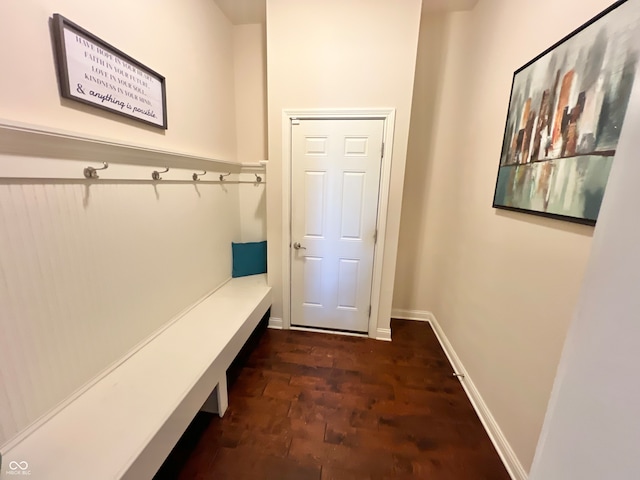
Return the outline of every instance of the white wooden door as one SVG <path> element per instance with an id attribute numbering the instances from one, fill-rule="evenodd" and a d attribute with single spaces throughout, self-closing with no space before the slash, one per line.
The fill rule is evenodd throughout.
<path id="1" fill-rule="evenodd" d="M 375 250 L 377 217 L 384 123 L 382 119 L 301 119 L 292 121 L 291 236 L 291 325 L 358 332 L 367 332 L 369 323 L 374 254 Z"/>

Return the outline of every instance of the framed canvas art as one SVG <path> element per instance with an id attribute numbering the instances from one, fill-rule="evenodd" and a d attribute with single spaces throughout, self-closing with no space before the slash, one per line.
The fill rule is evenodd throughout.
<path id="1" fill-rule="evenodd" d="M 640 45 L 634 44 L 635 32 L 640 26 L 640 7 L 638 2 L 623 0 L 617 2 L 519 69 L 514 74 L 493 203 L 493 207 L 541 215 L 591 225 L 596 222 L 625 116 L 639 58 Z"/>

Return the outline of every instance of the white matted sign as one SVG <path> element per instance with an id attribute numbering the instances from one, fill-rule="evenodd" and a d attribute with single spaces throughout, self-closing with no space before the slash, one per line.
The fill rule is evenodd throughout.
<path id="1" fill-rule="evenodd" d="M 61 94 L 64 97 L 127 116 L 164 129 L 167 129 L 165 78 L 82 28 L 59 14 L 53 14 L 54 34 Z"/>

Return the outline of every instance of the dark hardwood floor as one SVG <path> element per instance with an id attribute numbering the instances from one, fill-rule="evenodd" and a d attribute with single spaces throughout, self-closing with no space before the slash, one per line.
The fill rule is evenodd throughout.
<path id="1" fill-rule="evenodd" d="M 229 407 L 223 419 L 200 412 L 157 475 L 156 479 L 196 479 L 343 480 L 356 479 L 509 480 L 508 475 L 445 356 L 428 323 L 392 320 L 393 343 L 362 338 L 305 332 L 266 330 L 246 359 L 229 391 Z"/>

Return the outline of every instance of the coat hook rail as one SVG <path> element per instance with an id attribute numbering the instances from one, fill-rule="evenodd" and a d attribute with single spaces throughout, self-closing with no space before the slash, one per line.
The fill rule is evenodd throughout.
<path id="1" fill-rule="evenodd" d="M 167 167 L 165 167 L 165 170 L 161 171 L 153 171 L 152 174 L 152 179 L 156 181 L 161 180 L 162 180 L 162 177 L 160 175 L 163 173 L 167 173 L 170 169 Z"/>
<path id="2" fill-rule="evenodd" d="M 200 176 L 203 176 L 207 174 L 207 171 L 203 171 L 201 174 L 195 173 L 194 172 L 192 176 L 193 180 L 194 181 L 198 181 Z"/>
<path id="3" fill-rule="evenodd" d="M 85 168 L 83 171 L 84 175 L 85 178 L 90 179 L 98 179 L 99 177 L 98 173 L 97 172 L 101 170 L 106 170 L 109 166 L 108 162 L 103 162 L 103 167 L 99 168 L 95 168 L 90 166 Z"/>
<path id="4" fill-rule="evenodd" d="M 224 177 L 226 177 L 232 174 L 230 172 L 226 174 L 220 174 L 219 179 L 221 182 L 224 181 Z"/>

